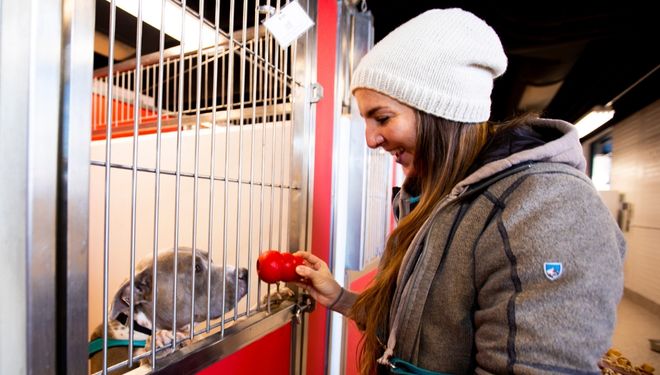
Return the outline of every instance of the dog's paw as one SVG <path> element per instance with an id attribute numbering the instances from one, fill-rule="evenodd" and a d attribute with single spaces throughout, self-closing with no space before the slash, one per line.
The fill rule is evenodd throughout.
<path id="1" fill-rule="evenodd" d="M 280 300 L 284 300 L 289 299 L 295 295 L 295 293 L 289 288 L 285 286 L 279 289 L 278 288 L 277 295 Z"/>
<path id="2" fill-rule="evenodd" d="M 146 341 L 146 347 L 142 350 L 146 351 L 151 350 L 155 343 L 156 350 L 160 352 L 156 354 L 157 358 L 162 358 L 172 353 L 171 349 L 160 350 L 162 348 L 167 347 L 171 347 L 174 337 L 172 330 L 157 330 L 154 337 L 149 336 Z M 186 332 L 178 331 L 176 335 L 176 343 L 177 347 L 187 346 L 190 342 L 188 333 Z M 150 355 L 140 360 L 140 366 L 151 366 L 151 357 Z"/>
<path id="3" fill-rule="evenodd" d="M 296 294 L 289 288 L 282 284 L 278 283 L 274 291 L 272 291 L 269 295 L 267 294 L 262 300 L 262 304 L 267 306 L 270 302 L 270 305 L 274 305 L 279 304 L 285 300 L 289 299 Z"/>
<path id="4" fill-rule="evenodd" d="M 158 330 L 155 335 L 154 337 L 155 347 L 158 348 L 165 346 L 170 345 L 173 340 L 173 332 L 169 330 Z"/>
<path id="5" fill-rule="evenodd" d="M 185 347 L 191 344 L 195 341 L 196 341 L 194 337 L 191 341 L 190 336 L 190 324 L 186 324 L 180 331 L 177 332 L 177 343 L 179 347 Z M 198 333 L 198 328 L 202 327 L 202 323 L 195 323 L 194 327 L 196 333 L 197 331 Z"/>
<path id="6" fill-rule="evenodd" d="M 174 339 L 174 333 L 170 330 L 157 330 L 155 337 L 155 344 L 156 348 L 164 347 L 166 346 L 170 346 Z M 176 336 L 177 344 L 182 343 L 187 340 L 188 340 L 189 336 L 188 332 L 177 331 Z"/>

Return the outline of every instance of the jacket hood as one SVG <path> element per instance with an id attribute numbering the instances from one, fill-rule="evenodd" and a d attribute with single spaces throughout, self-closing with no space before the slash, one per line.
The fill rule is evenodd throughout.
<path id="1" fill-rule="evenodd" d="M 455 197 L 463 193 L 469 186 L 479 182 L 513 166 L 526 162 L 553 162 L 566 164 L 584 172 L 586 163 L 576 128 L 571 124 L 562 120 L 546 119 L 536 119 L 529 122 L 528 126 L 547 137 L 555 137 L 548 139 L 544 139 L 545 143 L 539 142 L 538 146 L 515 152 L 507 156 L 484 164 L 455 186 L 450 194 L 451 197 Z"/>

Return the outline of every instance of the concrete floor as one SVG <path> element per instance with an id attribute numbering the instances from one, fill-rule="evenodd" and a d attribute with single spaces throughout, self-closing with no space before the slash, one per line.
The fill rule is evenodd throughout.
<path id="1" fill-rule="evenodd" d="M 624 296 L 618 308 L 617 322 L 614 334 L 612 347 L 617 349 L 625 356 L 636 366 L 647 363 L 656 368 L 655 374 L 660 373 L 660 353 L 650 350 L 648 339 L 660 339 L 660 316 L 655 315 L 650 311 L 632 301 L 631 299 Z"/>

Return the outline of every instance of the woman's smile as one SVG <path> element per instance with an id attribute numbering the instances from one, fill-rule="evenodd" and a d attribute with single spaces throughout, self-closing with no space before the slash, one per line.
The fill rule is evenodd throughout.
<path id="1" fill-rule="evenodd" d="M 417 137 L 417 116 L 412 108 L 385 95 L 369 89 L 359 89 L 354 92 L 362 116 L 365 120 L 366 125 L 365 134 L 367 145 L 371 148 L 381 147 L 392 155 L 397 163 L 401 164 L 406 176 L 410 176 L 414 173 L 413 166 Z"/>

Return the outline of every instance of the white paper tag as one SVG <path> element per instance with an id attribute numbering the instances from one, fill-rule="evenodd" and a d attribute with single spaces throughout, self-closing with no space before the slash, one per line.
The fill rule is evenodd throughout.
<path id="1" fill-rule="evenodd" d="M 286 48 L 295 40 L 307 30 L 315 24 L 310 18 L 306 12 L 297 1 L 292 1 L 280 10 L 280 12 L 274 15 L 265 21 L 264 25 L 275 38 L 281 47 Z"/>

